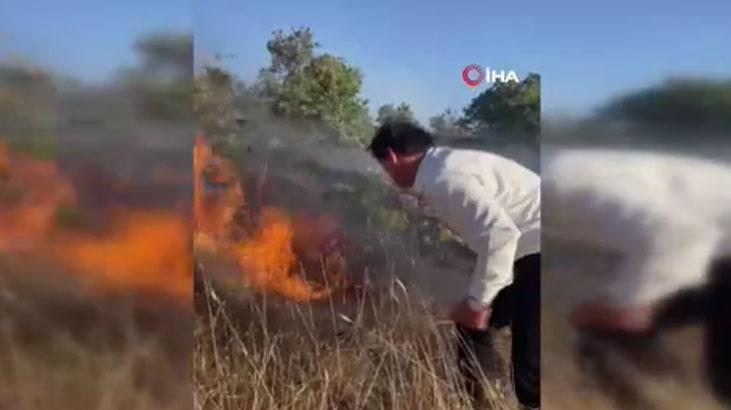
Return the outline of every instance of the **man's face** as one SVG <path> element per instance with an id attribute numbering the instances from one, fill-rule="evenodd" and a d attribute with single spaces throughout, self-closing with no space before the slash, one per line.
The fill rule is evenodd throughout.
<path id="1" fill-rule="evenodd" d="M 390 177 L 394 184 L 401 188 L 409 188 L 408 174 L 407 169 L 408 165 L 392 152 L 391 152 L 385 158 L 379 161 L 383 169 Z"/>

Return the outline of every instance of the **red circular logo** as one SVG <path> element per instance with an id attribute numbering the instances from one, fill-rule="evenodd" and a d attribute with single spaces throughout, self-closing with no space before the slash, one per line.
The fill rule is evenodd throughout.
<path id="1" fill-rule="evenodd" d="M 483 69 L 479 66 L 475 64 L 471 64 L 462 69 L 462 78 L 465 84 L 470 87 L 475 87 L 479 85 L 484 80 L 485 76 Z"/>

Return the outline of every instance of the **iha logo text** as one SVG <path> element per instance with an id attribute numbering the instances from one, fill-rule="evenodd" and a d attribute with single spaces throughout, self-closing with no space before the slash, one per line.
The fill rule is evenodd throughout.
<path id="1" fill-rule="evenodd" d="M 518 82 L 520 81 L 515 71 L 511 70 L 499 70 L 486 66 L 484 69 L 480 66 L 476 64 L 471 64 L 462 69 L 462 79 L 466 85 L 472 88 L 477 86 L 484 82 L 487 83 L 495 83 L 499 82 L 504 83 L 513 81 Z"/>

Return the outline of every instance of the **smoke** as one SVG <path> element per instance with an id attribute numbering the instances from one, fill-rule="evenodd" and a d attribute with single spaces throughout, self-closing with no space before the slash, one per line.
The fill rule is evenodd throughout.
<path id="1" fill-rule="evenodd" d="M 344 238 L 346 259 L 351 280 L 357 283 L 386 281 L 394 276 L 423 289 L 441 303 L 450 304 L 462 297 L 474 259 L 474 254 L 452 237 L 437 222 L 405 207 L 399 197 L 400 191 L 387 182 L 378 164 L 363 148 L 338 146 L 309 124 L 283 119 L 270 114 L 264 105 L 240 113 L 245 123 L 237 132 L 237 138 L 242 144 L 235 157 L 241 168 L 246 194 L 253 207 L 260 200 L 264 206 L 275 206 L 306 220 L 311 220 L 320 215 L 328 215 L 339 228 L 339 235 Z M 495 148 L 502 153 L 509 151 L 517 161 L 538 169 L 538 151 L 522 143 L 488 144 L 477 140 L 448 141 L 453 145 L 475 149 Z"/>
<path id="2" fill-rule="evenodd" d="M 191 149 L 194 131 L 191 118 L 165 116 L 166 110 L 150 111 L 143 102 L 151 100 L 151 88 L 133 87 L 128 83 L 89 85 L 27 62 L 2 61 L 0 65 L 0 83 L 3 99 L 0 123 L 0 251 L 14 259 L 13 271 L 21 271 L 30 265 L 18 258 L 24 253 L 56 262 L 44 270 L 45 277 L 66 274 L 104 295 L 121 293 L 166 295 L 165 300 L 189 300 L 192 288 L 192 262 L 190 248 Z"/>

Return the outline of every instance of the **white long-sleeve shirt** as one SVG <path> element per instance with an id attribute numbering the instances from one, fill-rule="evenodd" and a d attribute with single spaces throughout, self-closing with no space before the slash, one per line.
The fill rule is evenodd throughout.
<path id="1" fill-rule="evenodd" d="M 543 158 L 543 207 L 546 218 L 544 224 L 545 237 L 548 242 L 555 240 L 593 248 L 619 256 L 607 279 L 595 273 L 586 271 L 586 275 L 596 274 L 594 296 L 618 306 L 629 306 L 655 302 L 685 287 L 701 284 L 706 278 L 708 267 L 714 256 L 731 252 L 731 167 L 713 161 L 645 152 L 597 150 L 564 150 L 549 158 Z"/>
<path id="2" fill-rule="evenodd" d="M 478 255 L 477 261 L 467 294 L 469 298 L 483 305 L 490 304 L 501 289 L 512 283 L 514 261 L 524 256 L 540 252 L 541 207 L 540 202 L 540 177 L 530 170 L 509 159 L 482 151 L 434 147 L 428 151 L 420 165 L 411 193 L 416 195 L 427 213 L 440 219 Z"/>

